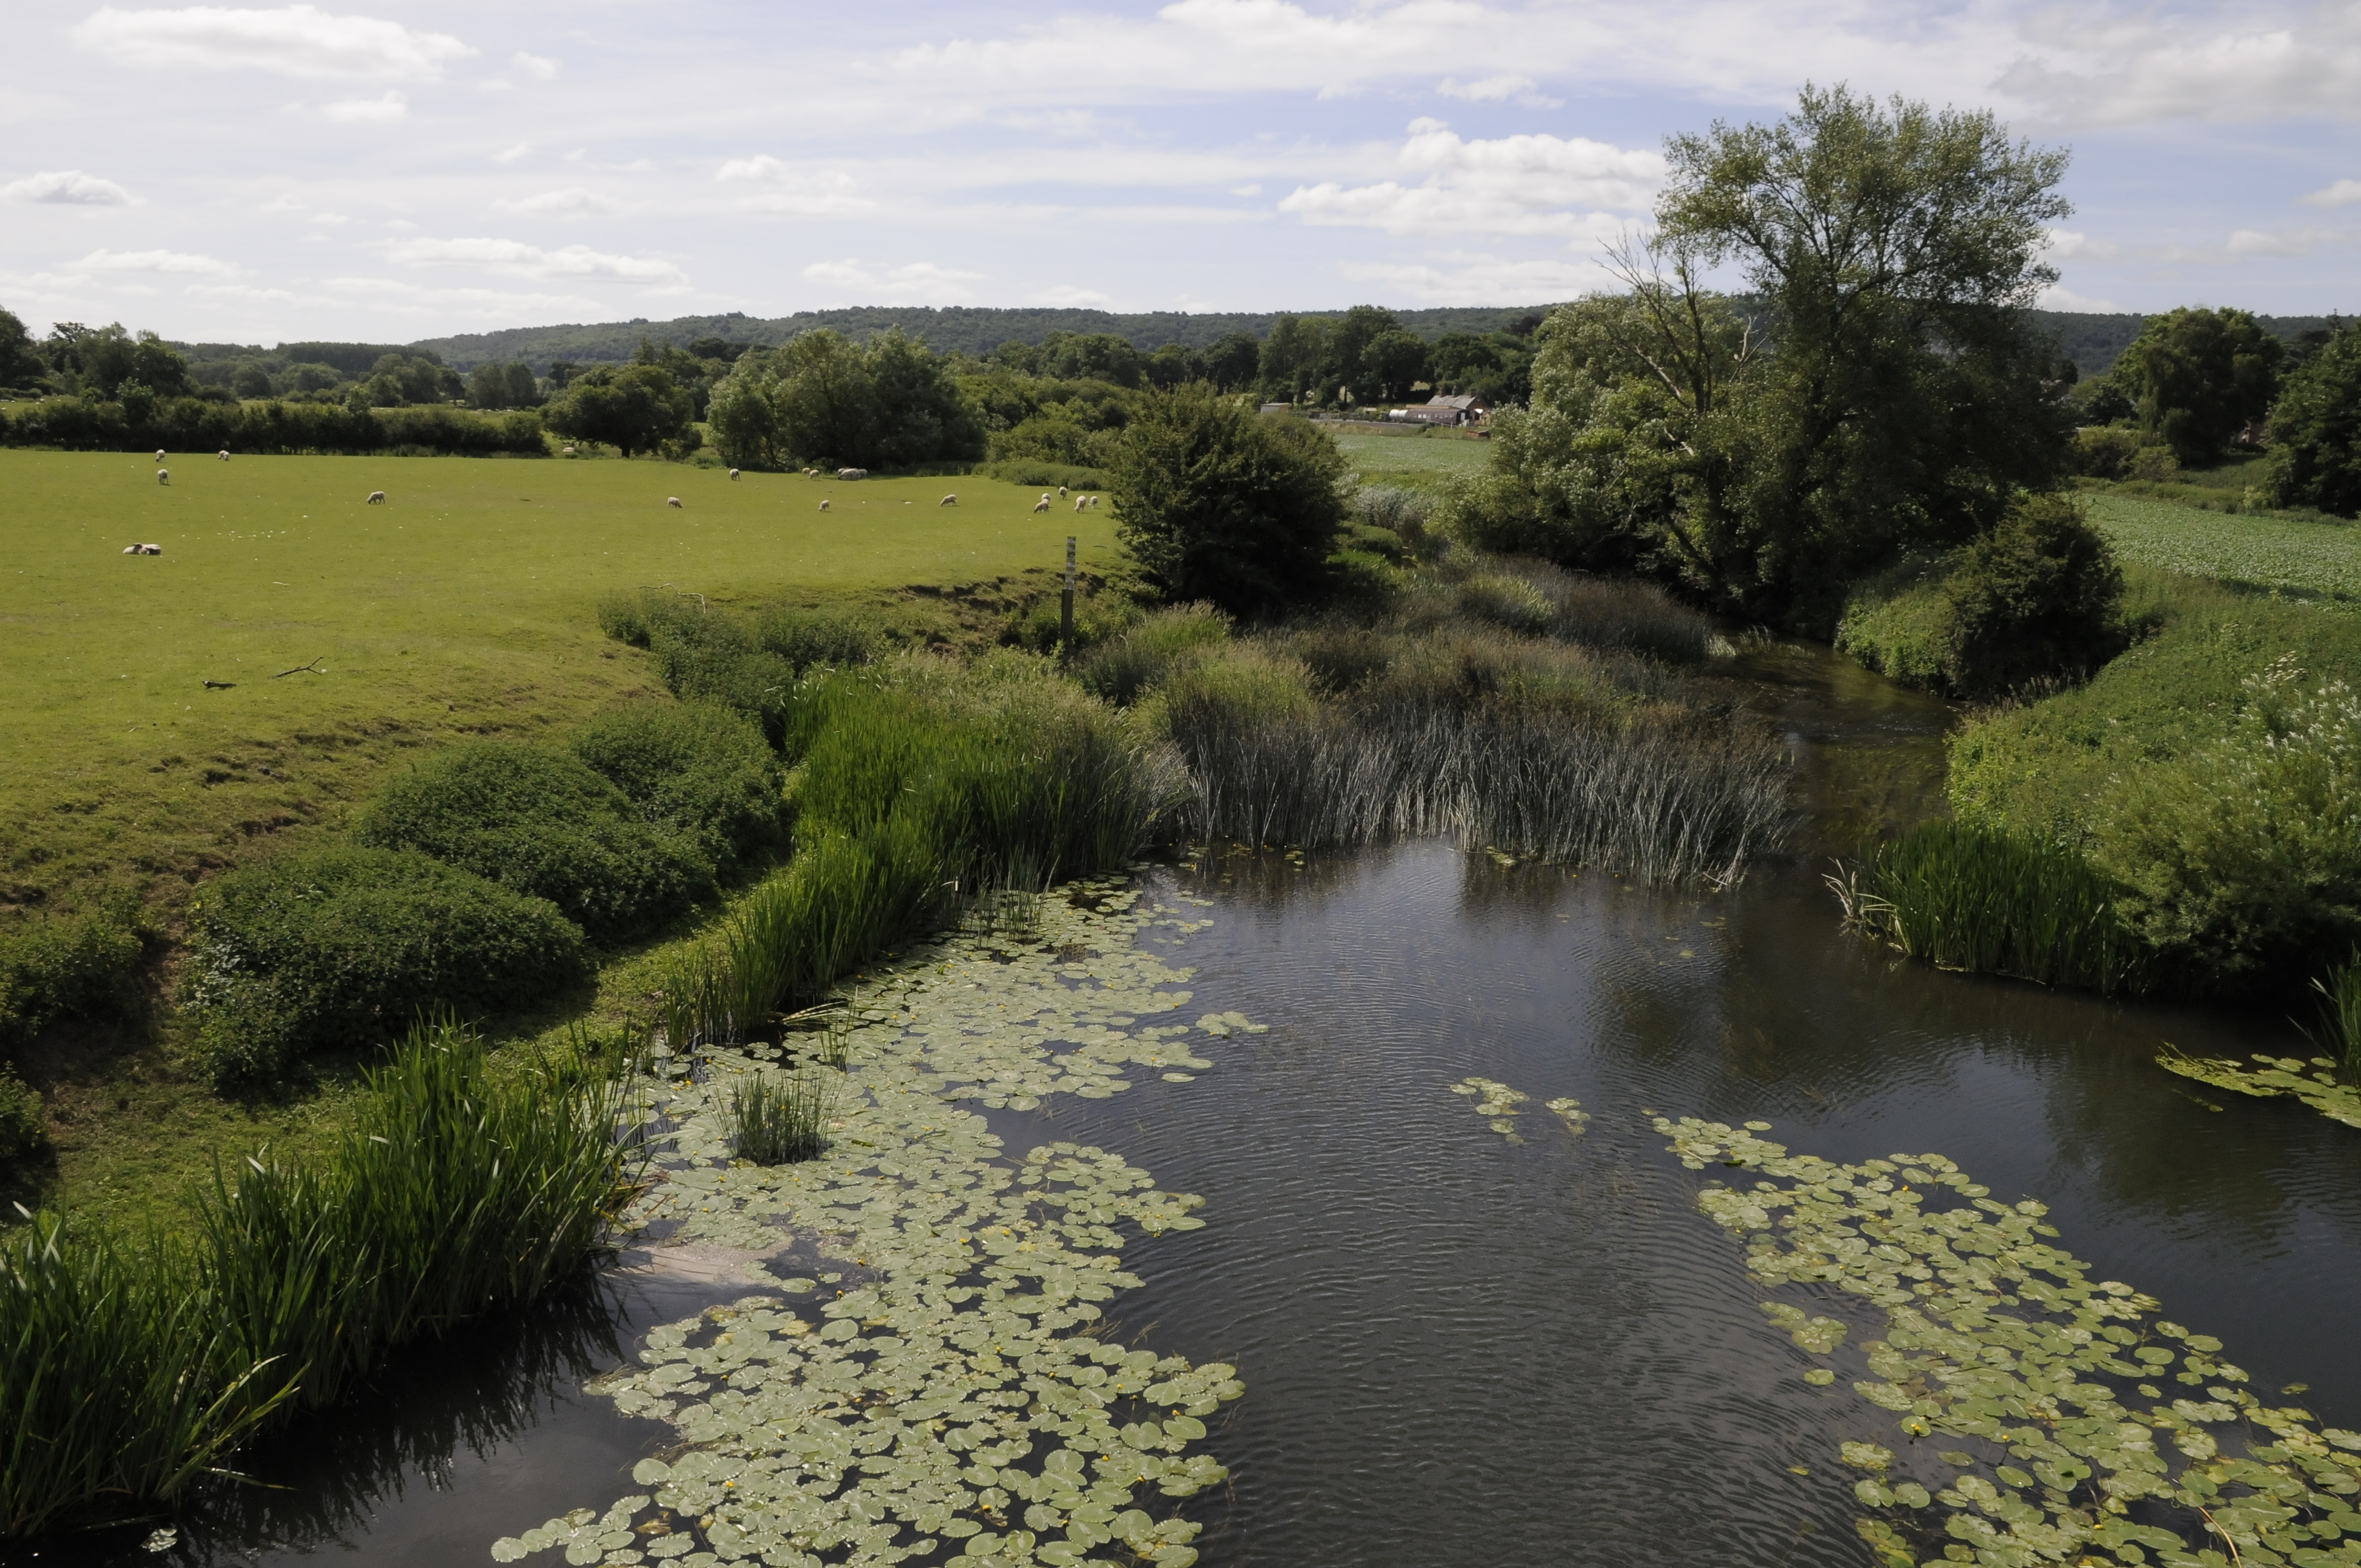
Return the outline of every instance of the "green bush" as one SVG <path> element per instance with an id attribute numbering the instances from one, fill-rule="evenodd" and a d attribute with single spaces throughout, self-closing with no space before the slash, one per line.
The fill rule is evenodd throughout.
<path id="1" fill-rule="evenodd" d="M 1112 488 L 1107 469 L 1019 457 L 982 464 L 972 470 L 978 475 L 1026 487 L 1053 489 L 1060 486 L 1078 491 L 1104 491 Z"/>
<path id="2" fill-rule="evenodd" d="M 870 616 L 852 610 L 824 609 L 777 609 L 758 616 L 753 630 L 754 641 L 762 650 L 786 661 L 798 674 L 814 665 L 846 666 L 872 663 L 885 652 L 888 641 L 884 629 Z"/>
<path id="3" fill-rule="evenodd" d="M 0 1064 L 0 1171 L 15 1166 L 44 1147 L 48 1140 L 46 1124 L 40 1096 L 5 1066 Z"/>
<path id="4" fill-rule="evenodd" d="M 241 867 L 203 886 L 192 905 L 185 998 L 195 1019 L 200 1059 L 216 1078 L 273 1077 L 306 1052 L 327 1046 L 368 1044 L 399 1033 L 422 1013 L 445 1009 L 481 1011 L 515 1005 L 577 980 L 585 972 L 582 933 L 552 905 L 410 850 L 336 847 Z"/>
<path id="5" fill-rule="evenodd" d="M 1082 586 L 1076 594 L 1072 653 L 1094 649 L 1123 634 L 1140 620 L 1140 608 L 1125 594 Z M 1001 635 L 1001 643 L 1040 654 L 1057 653 L 1063 633 L 1061 594 L 1040 594 L 1028 601 L 1012 616 Z"/>
<path id="6" fill-rule="evenodd" d="M 1988 698 L 2042 681 L 2088 674 L 2121 650 L 2125 640 L 2119 614 L 2124 581 L 2108 545 L 2067 498 L 2042 495 L 2016 502 L 1999 527 L 1934 564 L 1907 563 L 1855 594 L 1839 627 L 1837 644 L 1889 677 L 1971 698 Z"/>
<path id="7" fill-rule="evenodd" d="M 418 850 L 528 895 L 547 900 L 596 939 L 624 938 L 679 911 L 714 889 L 715 866 L 690 833 L 647 822 L 624 793 L 573 753 L 528 743 L 482 740 L 436 752 L 381 785 L 358 821 L 356 839 L 366 846 Z"/>
<path id="8" fill-rule="evenodd" d="M 2120 426 L 2103 425 L 2078 429 L 2070 454 L 2075 473 L 2107 481 L 2127 477 L 2135 457 L 2142 446 L 2136 432 Z"/>
<path id="9" fill-rule="evenodd" d="M 2345 518 L 2361 517 L 2361 326 L 2347 323 L 2311 358 L 2289 376 L 2270 416 L 2270 485 L 2274 506 L 2312 508 Z"/>
<path id="10" fill-rule="evenodd" d="M 21 1044 L 54 1020 L 70 1015 L 101 1015 L 119 1010 L 130 997 L 144 958 L 136 904 L 122 897 L 92 911 L 71 916 L 37 916 L 0 935 L 0 1049 Z"/>
<path id="11" fill-rule="evenodd" d="M 741 714 L 713 703 L 641 701 L 594 718 L 570 738 L 574 753 L 629 798 L 645 822 L 692 837 L 720 874 L 729 875 L 769 857 L 780 845 L 784 810 L 781 767 L 760 726 Z"/>

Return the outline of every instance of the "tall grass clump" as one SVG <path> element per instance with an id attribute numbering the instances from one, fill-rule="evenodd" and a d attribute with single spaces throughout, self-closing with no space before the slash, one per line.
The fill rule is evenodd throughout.
<path id="1" fill-rule="evenodd" d="M 1088 689 L 1117 707 L 1128 707 L 1182 667 L 1230 637 L 1230 620 L 1211 605 L 1197 603 L 1165 608 L 1148 614 L 1112 639 L 1091 644 L 1075 664 L 1075 674 Z"/>
<path id="2" fill-rule="evenodd" d="M 2120 890 L 2079 851 L 2051 840 L 1939 819 L 1927 822 L 1869 850 L 1859 866 L 1830 879 L 1850 919 L 1908 954 L 1952 970 L 2010 975 L 2046 984 L 2088 989 L 2103 994 L 2141 993 L 2153 979 L 2155 952 L 2122 915 Z"/>
<path id="3" fill-rule="evenodd" d="M 2321 1051 L 2342 1060 L 2350 1075 L 2361 1080 L 2361 950 L 2356 950 L 2348 960 L 2332 966 L 2325 976 L 2313 979 L 2311 985 L 2321 1000 L 2318 1031 L 2306 1030 L 2307 1036 Z"/>
<path id="4" fill-rule="evenodd" d="M 788 1074 L 756 1069 L 733 1087 L 729 1108 L 729 1125 L 737 1156 L 759 1166 L 777 1166 L 818 1157 L 828 1149 L 828 1124 L 834 1093 L 828 1075 L 807 1071 Z"/>
<path id="5" fill-rule="evenodd" d="M 296 1407 L 331 1403 L 376 1369 L 394 1348 L 490 1310 L 533 1299 L 581 1264 L 620 1202 L 624 1153 L 618 1141 L 619 1089 L 603 1076 L 569 1085 L 553 1068 L 495 1082 L 474 1035 L 440 1025 L 417 1027 L 368 1079 L 356 1116 L 318 1164 L 299 1168 L 258 1155 L 226 1169 L 189 1198 L 188 1225 L 133 1242 L 105 1231 L 72 1234 L 43 1217 L 0 1263 L 0 1438 L 10 1449 L 0 1484 L 0 1526 L 17 1539 L 100 1513 L 132 1515 L 170 1500 L 200 1475 L 218 1473 L 236 1445 Z"/>

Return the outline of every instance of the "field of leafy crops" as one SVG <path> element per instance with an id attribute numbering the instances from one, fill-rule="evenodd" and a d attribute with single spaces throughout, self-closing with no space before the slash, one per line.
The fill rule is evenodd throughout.
<path id="1" fill-rule="evenodd" d="M 2216 512 L 2149 499 L 2103 493 L 2087 498 L 2092 519 L 2124 560 L 2192 576 L 2331 599 L 2361 601 L 2361 528 L 2333 523 Z"/>

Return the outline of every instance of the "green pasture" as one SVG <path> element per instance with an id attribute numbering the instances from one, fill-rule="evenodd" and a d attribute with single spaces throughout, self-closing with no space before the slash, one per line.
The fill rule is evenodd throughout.
<path id="1" fill-rule="evenodd" d="M 1489 442 L 1438 433 L 1406 433 L 1357 429 L 1349 422 L 1323 422 L 1320 427 L 1332 434 L 1361 483 L 1423 489 L 1438 488 L 1451 478 L 1481 471 L 1490 455 Z"/>
<path id="2" fill-rule="evenodd" d="M 2166 571 L 2250 587 L 2345 600 L 2361 599 L 2361 527 L 2254 514 L 2233 514 L 2129 495 L 2096 492 L 2085 496 L 2092 522 L 2105 534 L 2121 559 Z"/>
<path id="3" fill-rule="evenodd" d="M 10 721 L 0 732 L 0 904 L 69 903 L 95 882 L 192 879 L 281 830 L 337 824 L 397 756 L 459 736 L 559 727 L 654 682 L 642 655 L 601 638 L 592 607 L 610 588 L 658 584 L 713 600 L 898 598 L 905 624 L 945 629 L 999 609 L 1023 574 L 1056 568 L 1073 532 L 1087 568 L 1115 565 L 1111 514 L 1032 511 L 1040 491 L 973 477 L 835 481 L 660 464 L 443 458 L 171 456 L 169 488 L 145 455 L 0 450 L 0 670 Z M 133 543 L 160 543 L 160 557 L 123 555 Z"/>

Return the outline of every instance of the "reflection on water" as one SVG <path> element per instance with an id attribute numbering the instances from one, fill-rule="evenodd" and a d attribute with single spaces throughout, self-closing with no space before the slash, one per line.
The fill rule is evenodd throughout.
<path id="1" fill-rule="evenodd" d="M 2361 1365 L 2345 1323 L 2361 1280 L 2361 1136 L 2290 1103 L 2219 1097 L 2150 1065 L 2164 1039 L 2202 1055 L 2244 1054 L 2290 1033 L 2274 1017 L 2117 1003 L 1928 971 L 1840 932 L 1817 870 L 1863 833 L 1931 810 L 1946 711 L 1817 652 L 1769 644 L 1744 656 L 1815 794 L 1802 853 L 1726 893 L 1680 895 L 1422 844 L 1336 858 L 1211 857 L 1151 880 L 1215 900 L 1214 921 L 1177 951 L 1196 971 L 1186 1015 L 1236 1009 L 1272 1027 L 1206 1045 L 1217 1068 L 1184 1088 L 1148 1079 L 1114 1099 L 992 1117 L 1016 1151 L 1051 1138 L 1102 1145 L 1208 1201 L 1205 1230 L 1137 1243 L 1125 1255 L 1147 1284 L 1121 1300 L 1123 1338 L 1239 1365 L 1249 1390 L 1211 1443 L 1235 1479 L 1200 1546 L 1211 1564 L 1793 1564 L 1865 1562 L 1839 1442 L 1899 1436 L 1849 1388 L 1804 1386 L 1805 1357 L 1762 1315 L 1733 1243 L 1694 1209 L 1698 1180 L 1664 1152 L 1643 1113 L 1771 1121 L 1794 1149 L 1842 1161 L 1906 1150 L 1946 1154 L 2004 1198 L 2041 1197 L 2070 1251 L 2163 1299 L 2170 1317 L 2222 1338 L 2260 1387 L 2308 1381 L 2306 1405 L 2331 1425 L 2361 1426 Z M 297 1493 L 215 1500 L 221 1541 L 272 1542 L 255 1562 L 331 1549 L 370 1563 L 479 1562 L 493 1537 L 628 1490 L 631 1462 L 671 1435 L 575 1391 L 646 1327 L 701 1303 L 615 1295 L 576 1304 L 467 1362 L 438 1349 L 385 1397 L 258 1460 Z M 1532 1095 L 1510 1145 L 1448 1088 L 1477 1074 Z M 1594 1117 L 1577 1137 L 1540 1104 L 1570 1094 Z M 1798 1303 L 1866 1322 L 1848 1299 Z"/>

